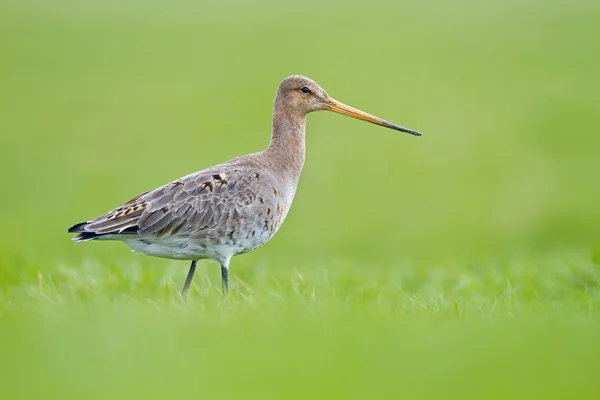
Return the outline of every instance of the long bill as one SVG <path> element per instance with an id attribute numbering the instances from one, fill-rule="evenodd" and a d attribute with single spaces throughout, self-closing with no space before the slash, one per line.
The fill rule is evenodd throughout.
<path id="1" fill-rule="evenodd" d="M 421 136 L 421 133 L 392 123 L 349 106 L 331 98 L 328 98 L 326 110 L 330 111 L 375 124 L 399 131 L 405 132 L 417 136 Z"/>

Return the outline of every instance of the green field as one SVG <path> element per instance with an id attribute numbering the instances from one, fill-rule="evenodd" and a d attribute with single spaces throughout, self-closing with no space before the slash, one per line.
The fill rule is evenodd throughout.
<path id="1" fill-rule="evenodd" d="M 263 2 L 53 1 L 7 0 L 0 5 L 0 223 L 0 399 L 227 398 L 288 399 L 446 398 L 501 399 L 600 399 L 600 53 L 598 47 L 600 8 L 596 2 L 523 1 L 345 1 Z M 308 116 L 307 160 L 294 205 L 278 235 L 263 248 L 231 260 L 229 301 L 221 296 L 219 265 L 201 261 L 187 302 L 178 297 L 189 264 L 133 254 L 121 243 L 72 243 L 67 227 L 107 211 L 139 193 L 236 156 L 264 149 L 269 140 L 271 104 L 279 81 L 294 73 L 314 78 L 336 99 L 425 134 L 419 138 L 323 112 Z"/>

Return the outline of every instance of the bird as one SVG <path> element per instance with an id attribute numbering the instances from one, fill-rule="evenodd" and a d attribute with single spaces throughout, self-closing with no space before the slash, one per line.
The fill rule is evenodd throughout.
<path id="1" fill-rule="evenodd" d="M 170 259 L 192 261 L 180 295 L 185 296 L 192 282 L 197 263 L 200 259 L 210 259 L 220 263 L 223 293 L 228 294 L 228 274 L 231 257 L 252 251 L 266 244 L 280 228 L 291 207 L 305 160 L 306 117 L 308 113 L 325 110 L 337 113 L 416 136 L 422 136 L 419 132 L 397 125 L 344 104 L 334 99 L 312 79 L 299 75 L 284 78 L 277 89 L 272 116 L 272 131 L 269 145 L 265 150 L 235 158 L 223 163 L 185 176 L 155 189 L 140 194 L 116 208 L 94 219 L 76 224 L 68 229 L 68 233 L 77 233 L 73 238 L 77 243 L 95 240 L 115 240 L 124 242 L 132 251 L 146 255 Z"/>

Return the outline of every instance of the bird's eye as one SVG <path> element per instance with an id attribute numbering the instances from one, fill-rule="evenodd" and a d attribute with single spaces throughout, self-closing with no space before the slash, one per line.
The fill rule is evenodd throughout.
<path id="1" fill-rule="evenodd" d="M 307 87 L 303 87 L 301 90 L 302 93 L 306 93 L 305 94 L 310 92 L 310 89 Z"/>

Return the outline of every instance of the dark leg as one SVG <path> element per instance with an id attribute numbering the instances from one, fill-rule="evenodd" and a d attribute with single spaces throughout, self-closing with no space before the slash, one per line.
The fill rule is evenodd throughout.
<path id="1" fill-rule="evenodd" d="M 224 294 L 227 294 L 228 292 L 228 269 L 225 267 L 221 266 L 222 282 L 222 289 Z"/>
<path id="2" fill-rule="evenodd" d="M 193 260 L 190 267 L 184 286 L 181 292 L 181 296 L 185 296 L 190 286 L 193 279 L 194 274 L 197 262 L 197 260 Z"/>
<path id="3" fill-rule="evenodd" d="M 221 268 L 222 282 L 222 289 L 224 294 L 228 294 L 228 269 L 230 258 L 223 260 L 220 261 Z"/>

